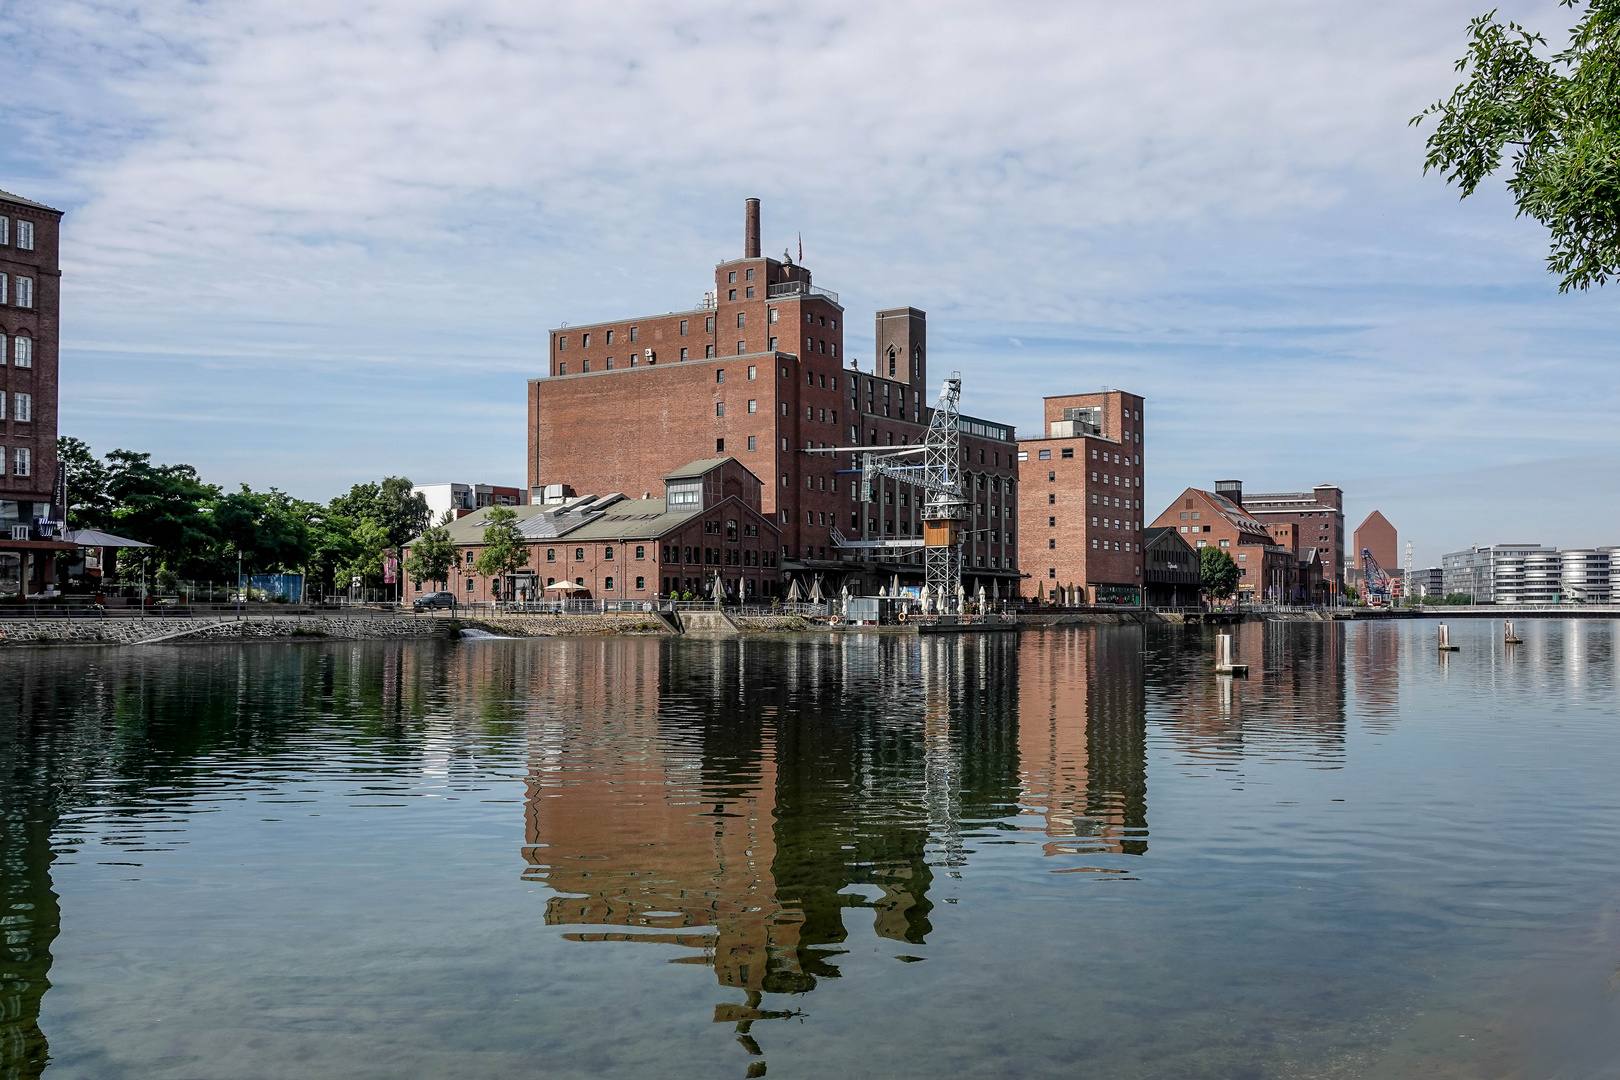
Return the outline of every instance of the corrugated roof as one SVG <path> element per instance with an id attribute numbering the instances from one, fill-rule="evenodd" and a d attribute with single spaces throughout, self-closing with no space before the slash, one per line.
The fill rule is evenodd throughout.
<path id="1" fill-rule="evenodd" d="M 1259 533 L 1269 537 L 1269 531 L 1263 523 L 1246 512 L 1239 506 L 1223 496 L 1212 492 L 1195 489 L 1201 495 L 1205 497 L 1216 511 L 1221 513 L 1230 523 L 1242 531 Z"/>
<path id="2" fill-rule="evenodd" d="M 58 213 L 63 212 L 52 207 L 22 197 L 12 193 L 0 190 L 0 200 L 12 202 L 18 204 Z"/>
<path id="3" fill-rule="evenodd" d="M 704 475 L 733 458 L 728 456 L 694 461 L 664 476 L 665 480 L 695 477 Z"/>
<path id="4" fill-rule="evenodd" d="M 663 498 L 626 500 L 617 504 L 607 513 L 593 519 L 584 527 L 570 534 L 569 539 L 597 541 L 657 537 L 706 512 L 698 507 L 668 512 Z"/>

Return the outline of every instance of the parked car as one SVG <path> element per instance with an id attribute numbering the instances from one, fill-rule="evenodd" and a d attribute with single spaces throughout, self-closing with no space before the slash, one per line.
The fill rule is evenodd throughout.
<path id="1" fill-rule="evenodd" d="M 413 600 L 412 605 L 413 610 L 419 611 L 437 608 L 446 608 L 455 609 L 455 596 L 449 591 L 435 591 L 423 595 Z"/>

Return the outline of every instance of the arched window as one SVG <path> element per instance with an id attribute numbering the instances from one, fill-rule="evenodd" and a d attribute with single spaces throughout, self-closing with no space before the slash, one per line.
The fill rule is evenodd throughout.
<path id="1" fill-rule="evenodd" d="M 896 350 L 891 346 L 888 352 L 888 375 L 891 379 L 896 376 Z"/>

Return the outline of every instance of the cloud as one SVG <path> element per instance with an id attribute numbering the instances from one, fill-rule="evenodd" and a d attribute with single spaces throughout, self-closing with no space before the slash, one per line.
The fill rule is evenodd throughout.
<path id="1" fill-rule="evenodd" d="M 66 206 L 64 430 L 194 461 L 209 475 L 320 495 L 376 472 L 521 482 L 524 378 L 539 371 L 548 326 L 688 306 L 709 286 L 707 267 L 739 248 L 741 198 L 764 197 L 767 251 L 805 239 L 805 257 L 861 326 L 874 308 L 907 302 L 928 310 L 935 366 L 965 372 L 969 411 L 1037 426 L 1040 395 L 1110 383 L 1149 396 L 1152 499 L 1225 473 L 1278 489 L 1345 475 L 1410 476 L 1611 452 L 1610 296 L 1559 297 L 1542 267 L 1546 239 L 1493 189 L 1465 203 L 1420 168 L 1423 135 L 1405 121 L 1451 87 L 1472 0 L 1342 7 L 1292 4 L 785 4 L 750 12 L 717 3 L 536 4 L 490 0 L 64 1 L 7 5 L 1 38 L 20 68 L 0 131 L 17 148 L 0 186 Z M 1546 2 L 1505 6 L 1503 15 L 1556 33 L 1569 12 Z M 1413 511 L 1414 527 L 1449 537 L 1455 519 Z M 1620 536 L 1620 511 L 1599 512 Z"/>

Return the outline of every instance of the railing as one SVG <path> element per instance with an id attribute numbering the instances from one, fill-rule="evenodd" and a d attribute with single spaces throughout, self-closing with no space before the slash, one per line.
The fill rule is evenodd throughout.
<path id="1" fill-rule="evenodd" d="M 836 292 L 802 281 L 789 281 L 767 286 L 767 297 L 771 299 L 802 295 L 812 295 L 825 297 L 835 304 L 839 303 L 839 296 Z"/>

